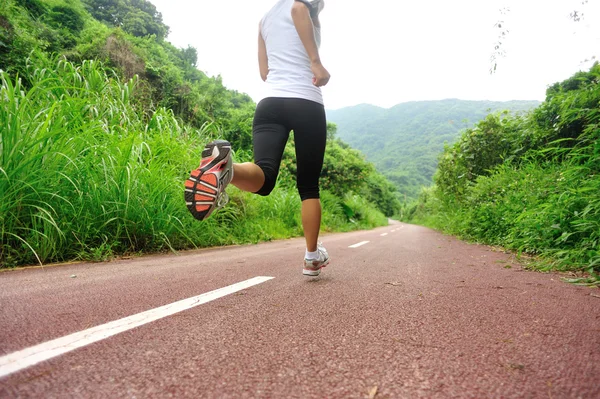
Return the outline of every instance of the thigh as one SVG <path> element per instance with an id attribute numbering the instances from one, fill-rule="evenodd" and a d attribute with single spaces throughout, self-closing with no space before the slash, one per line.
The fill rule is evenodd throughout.
<path id="1" fill-rule="evenodd" d="M 289 136 L 289 128 L 285 125 L 282 117 L 281 102 L 279 98 L 267 98 L 259 103 L 256 110 L 253 125 L 253 138 L 254 160 L 256 164 L 262 165 L 267 164 L 273 169 L 278 170 L 286 143 Z"/>
<path id="2" fill-rule="evenodd" d="M 309 100 L 296 99 L 289 104 L 294 110 L 288 114 L 292 115 L 290 125 L 294 132 L 294 136 L 298 171 L 297 178 L 299 184 L 318 184 L 318 180 L 321 172 L 326 145 L 327 134 L 326 117 L 323 105 Z"/>

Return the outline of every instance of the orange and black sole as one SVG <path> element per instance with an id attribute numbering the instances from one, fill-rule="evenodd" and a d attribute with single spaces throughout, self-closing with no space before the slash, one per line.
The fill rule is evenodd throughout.
<path id="1" fill-rule="evenodd" d="M 214 167 L 229 155 L 230 148 L 223 151 L 223 146 L 230 146 L 229 142 L 222 140 L 218 140 L 210 143 L 206 146 L 202 153 L 202 158 L 204 159 L 210 156 L 213 152 L 215 146 L 219 146 L 220 154 L 210 162 L 202 163 L 198 169 L 192 171 L 189 178 L 185 181 L 185 199 L 189 212 L 198 220 L 203 220 L 209 217 L 214 209 L 216 204 L 220 186 L 220 183 L 215 173 L 210 172 Z"/>

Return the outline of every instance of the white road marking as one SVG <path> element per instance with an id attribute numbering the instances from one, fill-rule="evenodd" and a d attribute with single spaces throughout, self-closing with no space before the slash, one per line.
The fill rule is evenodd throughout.
<path id="1" fill-rule="evenodd" d="M 381 236 L 387 236 L 388 234 L 389 233 L 385 233 L 381 234 Z"/>
<path id="2" fill-rule="evenodd" d="M 275 277 L 257 277 L 209 292 L 130 316 L 56 339 L 0 357 L 0 378 L 55 357 L 134 328 L 217 299 L 265 282 Z"/>
<path id="3" fill-rule="evenodd" d="M 365 241 L 349 246 L 349 248 L 356 248 L 366 244 L 370 242 L 371 241 Z"/>

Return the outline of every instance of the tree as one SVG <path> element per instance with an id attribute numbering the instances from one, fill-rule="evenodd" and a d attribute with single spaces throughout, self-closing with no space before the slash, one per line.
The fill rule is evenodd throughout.
<path id="1" fill-rule="evenodd" d="M 327 125 L 327 140 L 329 141 L 334 141 L 337 135 L 337 125 L 334 123 L 328 122 Z"/>
<path id="2" fill-rule="evenodd" d="M 127 32 L 135 36 L 142 37 L 150 35 L 154 35 L 160 40 L 164 39 L 169 33 L 169 27 L 163 23 L 162 14 L 158 12 L 155 6 L 147 0 L 83 0 L 89 12 L 97 19 L 106 23 L 111 26 L 120 27 Z"/>
<path id="3" fill-rule="evenodd" d="M 188 45 L 188 47 L 186 48 L 181 50 L 181 57 L 187 65 L 191 66 L 195 68 L 197 67 L 198 54 L 197 49 L 193 47 Z"/>
<path id="4" fill-rule="evenodd" d="M 74 9 L 70 7 L 66 6 L 57 6 L 52 8 L 47 18 L 49 22 L 52 26 L 60 28 L 64 28 L 75 34 L 79 34 L 84 26 L 84 20 L 81 14 Z"/>

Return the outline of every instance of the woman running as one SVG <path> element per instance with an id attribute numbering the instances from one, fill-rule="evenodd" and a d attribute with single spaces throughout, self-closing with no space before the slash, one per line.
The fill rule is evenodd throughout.
<path id="1" fill-rule="evenodd" d="M 230 142 L 220 140 L 213 141 L 205 147 L 199 168 L 193 171 L 186 183 L 185 198 L 188 209 L 196 219 L 202 220 L 208 217 L 214 210 L 224 206 L 228 199 L 225 188 L 230 183 L 242 190 L 265 196 L 269 195 L 275 186 L 283 153 L 290 131 L 294 131 L 297 167 L 297 187 L 302 203 L 302 222 L 306 244 L 303 274 L 309 276 L 318 276 L 323 268 L 329 263 L 329 254 L 318 241 L 322 212 L 319 193 L 319 179 L 323 163 L 327 135 L 326 118 L 321 88 L 329 82 L 330 75 L 321 62 L 318 49 L 320 44 L 320 23 L 318 17 L 324 6 L 324 0 L 279 0 L 260 22 L 258 40 L 258 56 L 261 79 L 266 82 L 267 96 L 258 103 L 253 122 L 253 137 L 254 163 L 232 163 Z"/>

